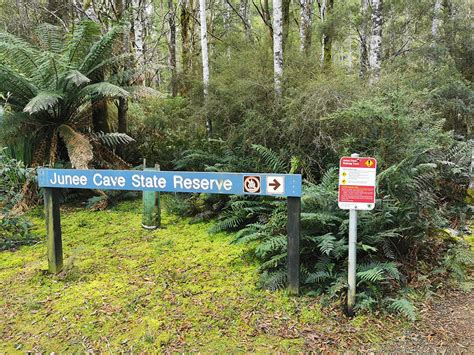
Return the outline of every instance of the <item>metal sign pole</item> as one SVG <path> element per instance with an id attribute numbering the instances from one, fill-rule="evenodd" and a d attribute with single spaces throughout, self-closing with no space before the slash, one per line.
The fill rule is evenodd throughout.
<path id="1" fill-rule="evenodd" d="M 347 306 L 347 310 L 348 314 L 352 316 L 354 314 L 353 309 L 355 305 L 356 293 L 356 258 L 357 250 L 356 252 L 357 236 L 357 209 L 349 209 L 349 231 L 348 254 L 348 283 Z M 355 153 L 350 156 L 355 158 L 359 157 L 359 154 Z"/>
<path id="2" fill-rule="evenodd" d="M 348 270 L 348 283 L 347 306 L 348 314 L 352 316 L 353 314 L 353 308 L 355 304 L 356 292 L 356 254 L 357 232 L 357 210 L 353 209 L 349 209 L 349 231 Z"/>

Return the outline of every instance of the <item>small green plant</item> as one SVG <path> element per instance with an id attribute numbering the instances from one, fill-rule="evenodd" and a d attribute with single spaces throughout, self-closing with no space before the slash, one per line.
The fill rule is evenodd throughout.
<path id="1" fill-rule="evenodd" d="M 412 303 L 406 299 L 405 298 L 401 298 L 399 299 L 388 299 L 390 300 L 387 300 L 391 302 L 388 306 L 388 309 L 402 315 L 411 321 L 415 321 L 417 319 L 416 314 L 416 310 Z"/>
<path id="2" fill-rule="evenodd" d="M 34 244 L 39 240 L 38 237 L 31 233 L 31 228 L 32 226 L 29 221 L 21 217 L 12 215 L 5 210 L 4 209 L 3 214 L 0 211 L 0 251 L 5 250 L 17 248 L 18 246 L 23 245 Z"/>

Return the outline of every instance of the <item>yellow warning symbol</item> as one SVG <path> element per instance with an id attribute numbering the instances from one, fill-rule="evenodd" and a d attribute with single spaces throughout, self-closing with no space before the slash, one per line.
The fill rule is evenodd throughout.
<path id="1" fill-rule="evenodd" d="M 346 177 L 347 175 L 346 171 L 345 173 L 344 171 L 342 174 L 343 177 Z"/>
<path id="2" fill-rule="evenodd" d="M 342 182 L 342 184 L 346 184 L 347 183 L 346 179 L 343 179 Z"/>
<path id="3" fill-rule="evenodd" d="M 365 164 L 366 166 L 370 168 L 371 167 L 374 165 L 374 161 L 370 159 L 366 161 Z"/>

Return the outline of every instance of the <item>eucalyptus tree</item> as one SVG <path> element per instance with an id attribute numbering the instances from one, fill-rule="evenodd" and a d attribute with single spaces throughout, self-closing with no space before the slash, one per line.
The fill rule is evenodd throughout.
<path id="1" fill-rule="evenodd" d="M 282 88 L 283 66 L 283 21 L 282 4 L 282 0 L 273 0 L 273 49 L 274 71 L 274 88 L 277 99 L 282 96 Z"/>
<path id="2" fill-rule="evenodd" d="M 381 65 L 382 51 L 382 34 L 383 16 L 382 12 L 383 0 L 372 0 L 371 4 L 372 8 L 371 21 L 372 19 L 372 30 L 370 38 L 369 62 L 370 70 L 370 82 L 373 83 L 379 80 L 380 76 Z"/>
<path id="3" fill-rule="evenodd" d="M 131 138 L 124 134 L 105 135 L 100 132 L 95 133 L 93 129 L 104 122 L 94 122 L 94 105 L 113 99 L 124 98 L 129 95 L 126 90 L 103 79 L 117 66 L 120 66 L 126 55 L 115 55 L 114 48 L 120 41 L 123 34 L 123 27 L 119 26 L 114 27 L 104 35 L 100 35 L 100 27 L 92 21 L 83 21 L 70 33 L 65 34 L 55 26 L 44 24 L 37 29 L 36 33 L 38 46 L 33 45 L 22 39 L 7 33 L 0 33 L 0 104 L 5 109 L 0 121 L 0 140 L 9 145 L 32 145 L 33 157 L 21 157 L 35 167 L 46 163 L 53 164 L 58 160 L 69 160 L 74 168 L 86 168 L 93 163 L 99 166 L 125 167 L 128 165 L 107 148 L 107 144 L 131 141 Z"/>
<path id="4" fill-rule="evenodd" d="M 434 40 L 436 40 L 439 36 L 439 29 L 441 25 L 441 20 L 442 4 L 442 0 L 435 0 L 435 2 L 433 10 L 433 15 L 431 31 L 433 39 Z"/>
<path id="5" fill-rule="evenodd" d="M 314 4 L 314 0 L 299 0 L 300 8 L 300 49 L 302 53 L 308 54 L 311 45 L 312 31 L 313 8 Z"/>
<path id="6" fill-rule="evenodd" d="M 365 77 L 368 69 L 368 53 L 369 47 L 367 37 L 368 39 L 368 31 L 369 27 L 368 26 L 369 22 L 367 16 L 368 18 L 368 10 L 369 0 L 361 0 L 360 13 L 361 19 L 361 23 L 359 32 L 360 48 L 360 77 L 363 78 Z"/>
<path id="7" fill-rule="evenodd" d="M 170 67 L 171 71 L 171 84 L 170 82 L 172 96 L 175 97 L 178 91 L 177 82 L 177 57 L 176 59 L 177 52 L 176 29 L 176 6 L 173 0 L 167 0 L 168 10 L 167 19 L 168 17 L 168 25 L 169 31 L 168 40 L 169 58 L 168 63 Z"/>
<path id="8" fill-rule="evenodd" d="M 209 69 L 208 42 L 207 35 L 206 3 L 205 0 L 199 0 L 200 16 L 200 38 L 201 44 L 202 66 L 203 90 L 205 103 L 207 100 L 209 89 L 209 76 L 210 78 Z M 206 114 L 206 128 L 208 137 L 211 137 L 212 133 L 212 122 L 210 116 Z"/>

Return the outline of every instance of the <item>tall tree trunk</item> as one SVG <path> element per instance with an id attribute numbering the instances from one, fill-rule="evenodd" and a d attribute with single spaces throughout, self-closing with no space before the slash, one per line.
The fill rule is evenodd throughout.
<path id="1" fill-rule="evenodd" d="M 291 0 L 282 0 L 282 7 L 283 27 L 283 45 L 285 46 L 288 41 L 289 30 L 290 18 L 290 6 Z"/>
<path id="2" fill-rule="evenodd" d="M 128 131 L 127 117 L 128 107 L 128 102 L 127 98 L 122 98 L 121 96 L 118 100 L 118 106 L 117 104 L 118 112 L 118 132 L 123 133 L 127 133 Z"/>
<path id="3" fill-rule="evenodd" d="M 283 61 L 283 23 L 282 4 L 282 0 L 273 0 L 273 41 L 274 63 L 274 86 L 275 92 L 277 99 L 281 98 L 282 94 Z"/>
<path id="4" fill-rule="evenodd" d="M 171 89 L 172 97 L 176 97 L 178 88 L 177 85 L 177 73 L 176 50 L 176 8 L 173 0 L 168 0 L 168 14 L 169 36 L 168 48 L 169 50 L 169 65 L 171 69 Z"/>
<path id="5" fill-rule="evenodd" d="M 245 29 L 246 39 L 250 40 L 252 35 L 251 32 L 252 30 L 250 18 L 251 18 L 249 2 L 249 0 L 240 0 L 240 2 L 239 13 L 244 25 Z"/>
<path id="6" fill-rule="evenodd" d="M 368 4 L 369 0 L 361 0 L 361 17 L 362 19 L 360 31 L 360 77 L 365 78 L 367 72 L 368 66 L 368 45 L 367 41 L 368 31 Z"/>
<path id="7" fill-rule="evenodd" d="M 261 11 L 262 11 L 261 16 L 265 24 L 269 30 L 270 38 L 273 40 L 274 35 L 273 30 L 274 32 L 273 27 L 271 19 L 270 11 L 269 0 L 263 0 L 263 3 Z"/>
<path id="8" fill-rule="evenodd" d="M 143 16 L 144 9 L 144 5 L 141 0 L 132 0 L 133 14 L 134 43 L 135 51 L 135 58 L 139 68 L 143 68 L 144 62 L 144 40 L 145 34 L 144 23 L 144 14 Z M 144 84 L 144 77 L 142 74 L 140 81 Z"/>
<path id="9" fill-rule="evenodd" d="M 209 81 L 209 63 L 208 50 L 207 29 L 206 8 L 206 4 L 205 0 L 199 0 L 200 18 L 200 35 L 201 45 L 202 63 L 203 83 L 203 87 L 204 99 L 206 103 L 208 97 Z M 212 122 L 210 116 L 206 114 L 206 128 L 208 137 L 211 137 L 212 133 Z"/>
<path id="10" fill-rule="evenodd" d="M 326 28 L 322 36 L 322 49 L 321 60 L 325 68 L 329 68 L 331 66 L 332 58 L 332 35 L 326 25 Z M 327 17 L 331 14 L 333 7 L 334 0 L 321 0 L 320 11 L 321 21 L 327 21 Z"/>
<path id="11" fill-rule="evenodd" d="M 128 98 L 119 98 L 116 104 L 117 109 L 118 127 L 118 132 L 123 133 L 127 133 L 128 107 Z M 115 0 L 116 20 L 121 21 L 127 17 L 128 11 L 131 6 L 130 0 Z M 130 34 L 130 25 L 128 25 L 123 34 L 122 41 L 122 48 L 123 52 L 127 54 L 131 53 Z M 128 59 L 124 62 L 123 70 L 126 70 L 128 68 L 133 68 L 133 64 L 132 60 Z M 130 80 L 126 78 L 120 83 L 123 85 L 130 86 Z M 117 149 L 117 152 L 121 152 L 123 148 L 119 146 Z"/>
<path id="12" fill-rule="evenodd" d="M 442 0 L 436 0 L 434 6 L 433 17 L 431 29 L 432 36 L 434 42 L 439 36 L 439 29 L 441 25 L 441 16 L 442 4 Z"/>
<path id="13" fill-rule="evenodd" d="M 193 4 L 193 0 L 180 0 L 181 14 L 180 13 L 181 35 L 181 52 L 182 74 L 186 77 L 192 69 L 191 45 L 192 35 L 192 29 L 191 24 L 192 18 Z M 181 86 L 181 93 L 184 94 L 189 90 L 186 84 Z"/>
<path id="14" fill-rule="evenodd" d="M 370 41 L 369 63 L 370 69 L 370 77 L 369 82 L 374 83 L 378 81 L 380 77 L 381 64 L 382 42 L 382 26 L 383 22 L 382 7 L 383 0 L 372 0 L 372 13 L 371 17 L 372 21 L 372 31 Z"/>
<path id="15" fill-rule="evenodd" d="M 100 99 L 96 99 L 92 101 L 93 110 L 92 114 L 94 131 L 108 133 L 112 131 L 110 125 L 108 121 L 108 113 L 107 98 L 102 98 Z"/>
<path id="16" fill-rule="evenodd" d="M 301 20 L 300 29 L 300 51 L 308 55 L 311 46 L 312 26 L 313 4 L 313 0 L 299 0 L 300 8 L 300 16 Z"/>
<path id="17" fill-rule="evenodd" d="M 231 31 L 231 14 L 232 8 L 230 3 L 229 1 L 231 0 L 222 0 L 223 8 L 223 19 L 224 37 L 230 36 L 229 35 Z M 226 55 L 229 60 L 231 57 L 231 49 L 230 45 L 228 41 L 224 41 L 226 42 Z M 212 16 L 211 18 L 211 27 L 212 25 Z M 212 27 L 211 30 L 212 32 Z"/>
<path id="18" fill-rule="evenodd" d="M 231 22 L 231 13 L 232 9 L 231 6 L 227 0 L 222 0 L 223 10 L 223 14 L 222 12 L 223 18 L 223 26 L 225 34 L 228 34 L 230 30 Z"/>

